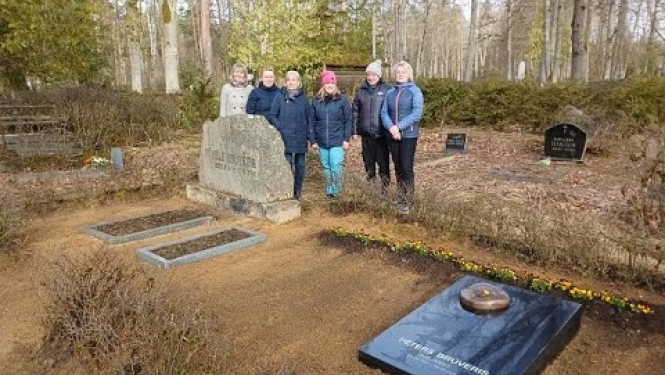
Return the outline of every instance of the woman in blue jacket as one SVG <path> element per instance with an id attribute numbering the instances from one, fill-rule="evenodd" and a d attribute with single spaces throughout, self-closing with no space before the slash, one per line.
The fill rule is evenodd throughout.
<path id="1" fill-rule="evenodd" d="M 267 67 L 263 69 L 258 87 L 250 92 L 246 107 L 246 114 L 252 114 L 261 115 L 267 118 L 270 112 L 273 100 L 279 89 L 275 84 L 275 73 L 273 67 Z"/>
<path id="2" fill-rule="evenodd" d="M 313 128 L 315 141 L 312 147 L 319 150 L 320 159 L 326 180 L 326 192 L 329 197 L 337 197 L 342 193 L 343 172 L 345 151 L 350 148 L 350 139 L 353 133 L 351 108 L 347 97 L 341 94 L 337 86 L 337 79 L 333 71 L 323 71 L 321 75 L 322 86 L 311 104 L 311 123 Z"/>
<path id="3" fill-rule="evenodd" d="M 310 116 L 309 100 L 307 94 L 303 91 L 299 73 L 295 71 L 289 71 L 286 75 L 286 83 L 274 97 L 268 118 L 269 122 L 280 132 L 285 146 L 285 157 L 290 164 L 294 175 L 294 197 L 300 201 L 302 197 L 302 189 L 305 173 L 305 158 L 308 146 L 313 140 L 313 136 L 309 122 Z"/>
<path id="4" fill-rule="evenodd" d="M 401 214 L 408 214 L 413 210 L 414 180 L 414 161 L 419 131 L 419 122 L 422 116 L 424 103 L 423 94 L 413 81 L 413 69 L 406 61 L 400 61 L 393 68 L 396 83 L 394 88 L 388 91 L 382 106 L 381 114 L 382 124 L 389 133 L 389 146 L 394 165 L 398 187 L 398 209 Z"/>

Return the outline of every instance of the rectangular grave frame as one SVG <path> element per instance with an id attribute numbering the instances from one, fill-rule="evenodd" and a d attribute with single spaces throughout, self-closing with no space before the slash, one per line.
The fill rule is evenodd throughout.
<path id="1" fill-rule="evenodd" d="M 483 279 L 478 277 L 467 275 L 449 286 L 445 290 L 418 307 L 360 347 L 358 351 L 358 357 L 360 361 L 373 368 L 378 368 L 391 374 L 419 375 L 423 374 L 460 375 L 480 374 L 485 375 L 536 375 L 541 373 L 546 367 L 576 335 L 580 328 L 583 306 L 578 303 L 537 293 L 533 291 L 518 288 Z M 416 358 L 420 349 L 403 349 L 402 354 L 406 358 L 403 363 L 390 356 L 395 354 L 395 348 L 385 352 L 381 347 L 386 344 L 386 340 L 392 343 L 395 338 L 403 333 L 404 327 L 416 324 L 418 318 L 414 316 L 421 312 L 426 317 L 427 308 L 431 308 L 439 303 L 457 311 L 465 309 L 457 302 L 442 297 L 447 294 L 452 294 L 477 282 L 487 283 L 501 286 L 506 291 L 518 291 L 536 299 L 550 299 L 561 302 L 565 307 L 567 317 L 566 324 L 559 326 L 551 338 L 548 345 L 537 345 L 537 354 L 532 357 L 524 357 L 526 351 L 522 351 L 520 357 L 512 357 L 517 359 L 509 370 L 489 371 L 483 368 L 485 362 L 471 363 L 465 361 L 475 362 L 469 358 L 457 358 L 455 354 L 456 349 L 450 348 L 446 351 L 432 350 L 432 358 L 442 358 L 443 365 L 431 359 L 420 359 Z M 412 361 L 426 363 L 430 366 L 414 370 Z M 451 327 L 460 323 L 452 322 Z M 408 355 L 407 350 L 414 353 Z M 428 339 L 430 345 L 434 342 Z M 435 366 L 444 367 L 444 370 Z M 467 368 L 462 364 L 468 364 Z"/>
<path id="2" fill-rule="evenodd" d="M 85 226 L 81 228 L 82 232 L 86 233 L 107 243 L 112 244 L 119 244 L 155 237 L 161 235 L 197 227 L 211 222 L 215 220 L 214 216 L 210 215 L 206 215 L 200 217 L 155 228 L 118 236 L 112 235 L 97 229 L 99 227 L 106 225 L 113 224 L 132 219 L 137 217 L 125 219 L 98 223 L 90 226 Z M 143 216 L 147 216 L 169 212 L 175 210 L 168 210 L 149 214 Z"/>
<path id="3" fill-rule="evenodd" d="M 252 246 L 266 241 L 266 235 L 262 233 L 248 229 L 236 226 L 230 226 L 188 237 L 169 242 L 163 243 L 141 248 L 136 251 L 136 255 L 140 258 L 160 268 L 166 269 L 175 266 L 183 265 L 192 263 L 228 253 L 243 248 Z M 166 259 L 152 252 L 163 247 L 184 243 L 232 229 L 234 229 L 250 235 L 250 237 L 240 240 L 188 254 L 172 259 Z"/>

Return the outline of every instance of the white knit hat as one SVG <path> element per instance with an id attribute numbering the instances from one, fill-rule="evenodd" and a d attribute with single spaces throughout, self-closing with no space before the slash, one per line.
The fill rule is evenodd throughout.
<path id="1" fill-rule="evenodd" d="M 380 79 L 382 75 L 382 64 L 381 60 L 376 60 L 368 65 L 366 69 L 366 72 L 376 74 Z"/>

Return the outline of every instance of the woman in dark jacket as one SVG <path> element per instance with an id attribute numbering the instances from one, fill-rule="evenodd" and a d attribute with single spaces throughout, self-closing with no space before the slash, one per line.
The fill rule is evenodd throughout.
<path id="1" fill-rule="evenodd" d="M 318 148 L 321 162 L 326 180 L 326 192 L 329 197 L 336 197 L 340 195 L 342 190 L 344 159 L 345 151 L 349 149 L 352 132 L 352 115 L 350 105 L 347 97 L 341 94 L 337 86 L 337 80 L 333 71 L 324 71 L 321 76 L 322 87 L 312 101 L 311 109 L 312 125 L 315 137 L 314 149 Z"/>
<path id="2" fill-rule="evenodd" d="M 362 136 L 362 156 L 366 173 L 367 181 L 374 181 L 376 176 L 376 170 L 377 164 L 382 185 L 381 194 L 385 194 L 390 181 L 389 154 L 388 142 L 386 137 L 387 133 L 381 123 L 381 108 L 386 93 L 393 87 L 382 80 L 382 69 L 380 60 L 376 60 L 368 65 L 366 69 L 366 79 L 355 94 L 352 106 L 355 134 Z"/>
<path id="3" fill-rule="evenodd" d="M 261 74 L 261 79 L 257 88 L 253 90 L 249 95 L 246 107 L 246 114 L 252 114 L 261 115 L 267 118 L 270 112 L 273 100 L 279 89 L 275 84 L 275 74 L 272 67 L 265 67 Z"/>
<path id="4" fill-rule="evenodd" d="M 302 189 L 305 172 L 305 158 L 308 146 L 313 140 L 313 136 L 309 122 L 310 116 L 309 100 L 306 94 L 302 89 L 299 72 L 289 71 L 286 75 L 286 84 L 274 97 L 268 118 L 269 122 L 280 132 L 285 146 L 285 157 L 290 164 L 294 174 L 294 197 L 299 200 L 302 198 Z"/>
<path id="5" fill-rule="evenodd" d="M 413 68 L 406 62 L 400 61 L 393 68 L 396 83 L 394 88 L 388 92 L 382 106 L 381 117 L 383 126 L 390 133 L 389 146 L 395 169 L 399 191 L 398 198 L 398 209 L 401 214 L 408 214 L 413 210 L 414 180 L 414 161 L 419 131 L 419 123 L 422 116 L 424 104 L 423 94 L 413 81 Z"/>

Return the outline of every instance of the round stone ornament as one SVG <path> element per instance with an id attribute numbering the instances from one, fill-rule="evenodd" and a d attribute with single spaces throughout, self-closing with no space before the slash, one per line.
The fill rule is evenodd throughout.
<path id="1" fill-rule="evenodd" d="M 460 291 L 460 301 L 463 307 L 473 312 L 484 313 L 488 313 L 502 311 L 508 308 L 510 304 L 510 297 L 504 290 L 489 283 L 476 283 Z"/>

